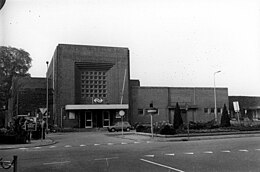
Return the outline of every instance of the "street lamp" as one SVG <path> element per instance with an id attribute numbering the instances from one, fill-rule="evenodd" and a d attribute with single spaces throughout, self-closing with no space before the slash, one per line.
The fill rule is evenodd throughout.
<path id="1" fill-rule="evenodd" d="M 217 105 L 216 101 L 217 103 L 216 96 L 216 89 L 215 80 L 215 76 L 216 74 L 221 72 L 222 71 L 218 71 L 214 72 L 214 102 L 215 106 L 214 110 L 215 116 L 215 121 L 216 123 L 218 119 L 217 116 Z"/>
<path id="2" fill-rule="evenodd" d="M 47 76 L 48 70 L 48 63 L 50 62 L 46 61 L 47 66 L 46 77 L 46 130 L 48 134 L 48 74 Z"/>

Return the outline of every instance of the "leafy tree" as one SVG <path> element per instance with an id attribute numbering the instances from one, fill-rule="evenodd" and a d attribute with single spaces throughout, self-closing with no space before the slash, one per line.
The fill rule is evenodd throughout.
<path id="1" fill-rule="evenodd" d="M 230 117 L 229 117 L 227 109 L 225 103 L 223 109 L 223 110 L 221 118 L 221 127 L 227 127 L 231 126 L 230 121 Z"/>
<path id="2" fill-rule="evenodd" d="M 177 129 L 183 124 L 183 121 L 181 115 L 181 111 L 178 103 L 177 101 L 174 113 L 174 128 Z"/>
<path id="3" fill-rule="evenodd" d="M 13 47 L 0 46 L 0 93 L 1 97 L 0 102 L 0 109 L 4 107 L 8 108 L 8 99 L 10 98 L 11 94 L 10 90 L 12 85 L 13 79 L 17 77 L 31 76 L 28 72 L 28 71 L 31 66 L 31 62 L 32 60 L 29 53 L 22 49 L 18 49 Z"/>

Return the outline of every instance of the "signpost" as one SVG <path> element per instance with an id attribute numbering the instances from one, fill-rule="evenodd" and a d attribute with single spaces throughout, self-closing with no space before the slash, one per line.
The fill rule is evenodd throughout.
<path id="1" fill-rule="evenodd" d="M 150 107 L 151 108 L 147 109 L 147 113 L 149 113 L 151 117 L 151 129 L 152 139 L 153 137 L 153 115 L 158 113 L 158 109 L 157 109 L 153 107 L 153 102 L 152 104 L 151 102 Z"/>
<path id="2" fill-rule="evenodd" d="M 123 135 L 123 117 L 125 114 L 126 113 L 122 110 L 120 110 L 119 113 L 120 117 L 121 115 L 121 119 L 122 125 L 121 123 L 122 127 L 122 137 Z"/>
<path id="3" fill-rule="evenodd" d="M 28 123 L 27 121 L 25 128 L 26 126 L 26 131 L 30 132 L 29 133 L 29 144 L 31 141 L 31 132 L 33 131 L 37 131 L 37 123 L 33 121 L 29 121 Z"/>
<path id="4" fill-rule="evenodd" d="M 188 112 L 189 107 L 187 103 L 186 103 L 185 107 L 187 120 L 187 127 L 188 139 L 189 141 L 189 125 Z"/>
<path id="5" fill-rule="evenodd" d="M 240 102 L 236 101 L 234 102 L 233 103 L 234 110 L 237 114 L 239 124 L 240 123 L 239 110 L 240 112 L 239 103 Z"/>

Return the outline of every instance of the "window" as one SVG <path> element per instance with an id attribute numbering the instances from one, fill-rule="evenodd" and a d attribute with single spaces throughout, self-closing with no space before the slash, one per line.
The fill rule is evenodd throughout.
<path id="1" fill-rule="evenodd" d="M 211 108 L 211 113 L 214 113 L 214 108 Z"/>
<path id="2" fill-rule="evenodd" d="M 142 109 L 138 109 L 138 115 L 144 115 L 144 110 Z"/>
<path id="3" fill-rule="evenodd" d="M 221 113 L 221 108 L 217 108 L 217 113 Z"/>
<path id="4" fill-rule="evenodd" d="M 204 113 L 208 113 L 208 108 L 204 108 Z"/>
<path id="5" fill-rule="evenodd" d="M 82 97 L 103 97 L 107 97 L 107 84 L 106 80 L 107 76 L 106 77 L 106 72 L 100 71 L 81 71 L 81 93 Z M 93 94 L 88 94 L 91 93 Z M 98 93 L 100 94 L 97 94 Z"/>
<path id="6" fill-rule="evenodd" d="M 75 113 L 73 112 L 69 112 L 69 119 L 75 119 Z"/>

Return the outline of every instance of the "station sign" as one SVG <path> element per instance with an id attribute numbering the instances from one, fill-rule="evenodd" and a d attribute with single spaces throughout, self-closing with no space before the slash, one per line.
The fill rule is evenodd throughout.
<path id="1" fill-rule="evenodd" d="M 101 98 L 94 98 L 93 102 L 96 103 L 100 104 L 103 103 L 103 99 Z"/>

